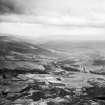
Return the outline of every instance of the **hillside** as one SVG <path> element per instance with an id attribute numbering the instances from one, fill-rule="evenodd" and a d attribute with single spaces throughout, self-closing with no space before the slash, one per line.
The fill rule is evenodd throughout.
<path id="1" fill-rule="evenodd" d="M 93 49 L 88 46 L 88 48 L 85 46 L 81 44 L 84 48 L 79 47 L 80 45 L 76 45 L 76 47 L 69 47 L 73 45 L 66 46 L 70 52 L 68 52 L 64 49 L 59 51 L 54 49 L 59 49 L 55 46 L 53 50 L 49 47 L 38 45 L 33 44 L 28 42 L 24 40 L 19 39 L 15 37 L 4 36 L 0 36 L 0 105 L 105 105 L 105 70 L 104 66 L 105 64 L 105 60 L 104 49 L 101 48 L 97 50 L 97 47 Z M 66 53 L 68 55 L 65 57 Z M 59 47 L 60 48 L 63 46 Z"/>
<path id="2" fill-rule="evenodd" d="M 45 49 L 41 47 L 30 43 L 26 41 L 21 40 L 15 37 L 7 36 L 0 36 L 0 69 L 4 69 L 2 68 L 9 69 L 27 69 L 25 70 L 36 69 L 37 67 L 37 66 L 41 65 L 41 59 L 45 59 L 46 61 L 57 57 L 59 55 L 56 53 L 54 53 L 49 50 Z M 39 64 L 37 63 L 38 61 L 39 63 Z"/>

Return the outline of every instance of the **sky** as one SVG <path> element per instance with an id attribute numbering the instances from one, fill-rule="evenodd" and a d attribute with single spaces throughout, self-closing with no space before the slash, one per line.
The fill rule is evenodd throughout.
<path id="1" fill-rule="evenodd" d="M 12 35 L 16 36 L 16 35 L 23 38 L 42 41 L 43 40 L 105 40 L 105 0 L 0 0 L 0 31 L 1 35 L 4 34 Z"/>

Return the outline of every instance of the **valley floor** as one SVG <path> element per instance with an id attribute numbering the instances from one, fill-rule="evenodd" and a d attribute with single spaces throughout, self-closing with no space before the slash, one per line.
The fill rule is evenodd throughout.
<path id="1" fill-rule="evenodd" d="M 105 76 L 103 75 L 98 75 L 89 73 L 73 72 L 69 72 L 68 76 L 67 74 L 63 75 L 47 74 L 32 74 L 34 73 L 19 74 L 15 77 L 10 76 L 6 77 L 3 75 L 0 76 L 0 105 L 105 105 Z"/>

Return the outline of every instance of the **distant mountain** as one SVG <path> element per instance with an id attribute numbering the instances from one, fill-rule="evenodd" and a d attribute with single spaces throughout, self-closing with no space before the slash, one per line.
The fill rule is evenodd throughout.
<path id="1" fill-rule="evenodd" d="M 52 53 L 50 50 L 46 49 L 43 48 L 33 44 L 19 39 L 14 37 L 6 36 L 0 36 L 0 56 L 5 55 L 5 54 L 8 55 L 10 54 L 10 56 L 12 52 L 14 52 L 24 54 L 28 54 L 39 55 L 43 55 L 51 57 L 52 55 L 52 57 L 56 56 L 56 53 Z"/>
<path id="2" fill-rule="evenodd" d="M 84 50 L 91 49 L 102 49 L 103 48 L 104 50 L 105 42 L 105 41 L 61 41 L 57 40 L 59 41 L 50 41 L 42 44 L 39 46 L 43 46 L 41 47 L 52 49 L 60 51 L 64 51 L 67 52 L 65 51 L 70 52 L 71 50 L 80 49 Z"/>

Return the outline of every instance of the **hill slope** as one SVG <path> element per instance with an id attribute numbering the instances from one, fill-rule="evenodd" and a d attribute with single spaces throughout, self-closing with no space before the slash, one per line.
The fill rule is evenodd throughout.
<path id="1" fill-rule="evenodd" d="M 57 54 L 56 53 L 52 53 L 51 51 L 38 46 L 30 43 L 28 42 L 26 42 L 17 38 L 8 36 L 0 36 L 0 69 L 6 68 L 7 69 L 18 69 L 16 68 L 23 69 L 31 69 L 40 68 L 39 66 L 39 62 L 37 65 L 36 61 L 40 59 L 45 59 L 55 57 L 57 57 Z"/>

